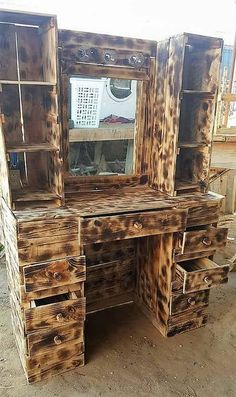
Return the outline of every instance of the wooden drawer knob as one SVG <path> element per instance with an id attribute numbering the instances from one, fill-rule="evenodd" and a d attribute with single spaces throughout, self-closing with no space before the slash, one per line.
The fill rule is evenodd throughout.
<path id="1" fill-rule="evenodd" d="M 202 243 L 207 246 L 209 246 L 213 243 L 211 241 L 208 237 L 204 237 L 206 238 L 203 238 Z"/>
<path id="2" fill-rule="evenodd" d="M 141 222 L 136 221 L 134 222 L 134 226 L 137 230 L 141 230 L 143 226 Z"/>
<path id="3" fill-rule="evenodd" d="M 62 313 L 58 313 L 56 317 L 57 321 L 59 322 L 63 321 L 63 314 Z"/>
<path id="4" fill-rule="evenodd" d="M 58 335 L 57 334 L 54 338 L 54 342 L 57 346 L 58 345 L 62 343 L 62 340 L 60 336 Z"/>
<path id="5" fill-rule="evenodd" d="M 62 277 L 61 273 L 58 272 L 54 272 L 53 274 L 53 278 L 58 281 L 59 281 L 63 278 Z"/>
<path id="6" fill-rule="evenodd" d="M 212 281 L 210 277 L 209 276 L 205 276 L 204 278 L 204 282 L 207 284 L 212 283 Z"/>
<path id="7" fill-rule="evenodd" d="M 187 301 L 189 305 L 194 306 L 196 304 L 196 300 L 192 297 L 190 299 L 189 297 Z"/>

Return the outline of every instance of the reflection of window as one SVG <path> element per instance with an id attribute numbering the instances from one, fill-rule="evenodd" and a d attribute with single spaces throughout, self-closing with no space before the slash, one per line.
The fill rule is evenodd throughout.
<path id="1" fill-rule="evenodd" d="M 109 81 L 108 91 L 117 99 L 125 99 L 130 96 L 132 92 L 131 89 L 131 80 L 117 79 L 112 79 L 112 77 Z"/>

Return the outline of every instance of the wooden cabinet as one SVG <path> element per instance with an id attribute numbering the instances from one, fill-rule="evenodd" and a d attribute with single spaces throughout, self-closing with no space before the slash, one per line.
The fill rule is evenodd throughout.
<path id="1" fill-rule="evenodd" d="M 26 208 L 29 202 L 45 202 L 54 206 L 59 206 L 63 198 L 63 190 L 61 168 L 60 135 L 57 76 L 57 31 L 56 18 L 52 16 L 41 16 L 10 12 L 0 12 L 0 19 L 1 41 L 0 96 L 2 145 L 1 150 L 1 168 L 5 169 L 5 180 L 3 194 L 4 198 L 12 208 Z"/>
<path id="2" fill-rule="evenodd" d="M 154 120 L 154 126 L 155 132 L 153 146 L 153 163 L 151 173 L 151 182 L 156 189 L 171 194 L 182 194 L 196 192 L 205 192 L 207 188 L 211 148 L 210 146 L 213 129 L 213 122 L 219 77 L 219 69 L 222 47 L 222 40 L 220 39 L 185 33 L 184 35 L 173 37 L 166 41 L 157 44 L 157 58 L 156 103 L 157 108 Z"/>

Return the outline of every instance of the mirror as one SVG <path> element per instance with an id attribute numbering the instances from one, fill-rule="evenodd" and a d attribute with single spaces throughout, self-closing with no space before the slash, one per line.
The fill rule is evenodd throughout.
<path id="1" fill-rule="evenodd" d="M 69 101 L 69 162 L 71 174 L 80 176 L 99 175 L 108 175 L 133 174 L 133 158 L 135 126 L 136 104 L 137 81 L 113 78 L 94 78 L 83 76 L 70 76 Z"/>

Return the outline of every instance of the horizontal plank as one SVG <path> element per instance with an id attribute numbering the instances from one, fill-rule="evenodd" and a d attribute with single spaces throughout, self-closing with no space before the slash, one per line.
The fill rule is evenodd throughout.
<path id="1" fill-rule="evenodd" d="M 30 144 L 24 144 L 21 143 L 13 145 L 7 147 L 7 152 L 11 153 L 12 152 L 19 153 L 24 152 L 28 152 L 47 151 L 51 152 L 54 151 L 59 151 L 59 148 L 52 144 L 48 143 Z"/>
<path id="2" fill-rule="evenodd" d="M 180 231 L 185 229 L 187 218 L 187 210 L 175 209 L 177 210 L 149 211 L 138 213 L 106 217 L 99 217 L 85 218 L 81 220 L 81 243 L 86 244 L 97 243 L 106 241 L 119 240 L 136 237 L 140 237 Z"/>
<path id="3" fill-rule="evenodd" d="M 71 75 L 75 74 L 76 75 L 84 75 L 89 76 L 117 78 L 126 79 L 131 79 L 135 80 L 148 81 L 149 77 L 146 70 L 142 70 L 134 69 L 123 67 L 113 66 L 111 67 L 103 65 L 86 64 L 78 63 L 79 64 L 71 63 L 64 63 L 62 73 Z"/>
<path id="4" fill-rule="evenodd" d="M 35 189 L 31 189 L 23 188 L 22 190 L 14 191 L 12 191 L 12 195 L 13 201 L 17 202 L 19 201 L 23 202 L 30 201 L 48 201 L 58 199 L 61 197 L 54 192 L 53 192 L 46 189 L 45 190 Z"/>
<path id="5" fill-rule="evenodd" d="M 151 40 L 146 40 L 138 38 L 125 37 L 121 36 L 115 36 L 111 35 L 77 31 L 69 30 L 59 30 L 59 45 L 63 46 L 63 48 L 70 48 L 74 46 L 74 45 L 79 46 L 93 47 L 113 49 L 120 50 L 136 51 L 140 51 L 148 54 L 155 57 L 156 49 L 156 42 Z"/>
<path id="6" fill-rule="evenodd" d="M 124 124 L 118 123 L 111 124 L 107 123 L 100 123 L 99 127 L 95 129 L 93 128 L 75 128 L 69 130 L 69 143 L 78 142 L 89 142 L 102 141 L 119 140 L 134 139 L 135 125 L 128 123 Z"/>
<path id="7" fill-rule="evenodd" d="M 127 293 L 122 293 L 118 295 L 105 297 L 100 299 L 97 301 L 88 302 L 86 306 L 87 308 L 86 314 L 91 314 L 100 311 L 113 308 L 118 306 L 122 306 L 128 304 L 132 304 L 134 301 L 134 293 L 132 292 L 125 292 Z"/>

